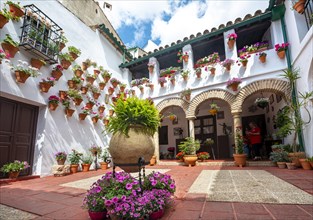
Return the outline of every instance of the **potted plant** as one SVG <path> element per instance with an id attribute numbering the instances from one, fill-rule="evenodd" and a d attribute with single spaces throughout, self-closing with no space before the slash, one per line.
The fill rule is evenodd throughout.
<path id="1" fill-rule="evenodd" d="M 130 82 L 132 88 L 133 87 L 140 85 L 140 80 L 139 79 L 135 79 Z"/>
<path id="2" fill-rule="evenodd" d="M 210 114 L 214 116 L 215 115 L 216 115 L 220 107 L 215 103 L 211 103 L 210 106 L 211 109 L 209 111 Z"/>
<path id="3" fill-rule="evenodd" d="M 39 74 L 37 69 L 33 67 L 29 66 L 27 62 L 19 60 L 17 65 L 15 66 L 12 65 L 10 68 L 14 71 L 16 79 L 16 82 L 21 83 L 25 83 L 25 82 L 30 76 L 35 77 L 37 77 Z"/>
<path id="4" fill-rule="evenodd" d="M 103 116 L 103 114 L 95 112 L 92 112 L 91 119 L 92 117 L 92 121 L 95 125 L 98 121 L 98 120 L 102 118 Z"/>
<path id="5" fill-rule="evenodd" d="M 100 65 L 99 67 L 94 67 L 94 71 L 93 69 L 95 75 L 99 75 L 101 72 L 104 72 L 104 67 Z"/>
<path id="6" fill-rule="evenodd" d="M 178 61 L 176 62 L 181 63 L 184 61 L 186 63 L 188 63 L 189 56 L 188 52 L 181 53 L 183 52 L 180 50 L 179 50 L 177 54 L 178 58 Z"/>
<path id="7" fill-rule="evenodd" d="M 89 150 L 92 154 L 94 156 L 98 156 L 99 157 L 100 156 L 102 151 L 101 147 L 94 144 L 95 145 L 92 145 L 89 149 Z"/>
<path id="8" fill-rule="evenodd" d="M 88 96 L 88 100 L 85 107 L 89 109 L 92 109 L 93 107 L 96 103 L 97 102 L 93 99 L 89 97 Z"/>
<path id="9" fill-rule="evenodd" d="M 280 59 L 284 59 L 285 57 L 285 51 L 288 49 L 289 43 L 284 43 L 280 44 L 276 44 L 275 47 L 275 51 L 276 51 L 278 56 Z"/>
<path id="10" fill-rule="evenodd" d="M 112 74 L 108 71 L 106 70 L 104 70 L 102 74 L 101 74 L 103 78 L 106 83 L 110 80 Z"/>
<path id="11" fill-rule="evenodd" d="M 136 97 L 132 97 L 128 98 L 124 101 L 122 97 L 117 100 L 116 105 L 112 106 L 116 116 L 110 116 L 110 122 L 107 127 L 107 130 L 113 134 L 109 146 L 109 151 L 113 158 L 113 162 L 121 167 L 127 172 L 137 172 L 137 166 L 127 166 L 127 164 L 137 164 L 140 156 L 144 157 L 147 160 L 153 156 L 155 147 L 154 145 L 153 136 L 157 130 L 160 122 L 159 114 L 155 106 L 150 104 L 149 100 L 140 99 Z"/>
<path id="12" fill-rule="evenodd" d="M 198 158 L 196 152 L 197 151 L 200 149 L 200 141 L 195 139 L 191 137 L 187 137 L 186 139 L 185 137 L 185 141 L 181 142 L 182 143 L 178 146 L 180 151 L 184 153 L 184 161 L 189 167 L 197 165 L 196 164 L 196 162 Z"/>
<path id="13" fill-rule="evenodd" d="M 82 107 L 81 109 L 82 111 L 83 112 L 79 113 L 79 120 L 85 120 L 86 116 L 90 114 L 91 109 L 90 109 L 85 106 L 86 107 Z"/>
<path id="14" fill-rule="evenodd" d="M 277 163 L 277 166 L 282 169 L 286 168 L 286 162 L 290 162 L 290 160 L 288 156 L 288 153 L 282 150 L 283 151 L 279 151 L 271 152 L 270 155 L 270 159 L 272 162 Z"/>
<path id="15" fill-rule="evenodd" d="M 48 98 L 48 102 L 49 108 L 51 111 L 55 111 L 56 107 L 57 108 L 60 101 L 59 97 L 55 96 L 56 95 L 52 95 Z"/>
<path id="16" fill-rule="evenodd" d="M 237 64 L 238 62 L 238 66 L 240 66 L 240 62 L 242 66 L 245 67 L 247 66 L 248 60 L 251 56 L 250 54 L 243 54 L 245 55 L 241 55 L 236 62 Z"/>
<path id="17" fill-rule="evenodd" d="M 80 78 L 76 76 L 73 76 L 71 80 L 68 80 L 68 87 L 71 89 L 76 89 L 78 85 L 79 86 L 82 82 L 83 78 Z"/>
<path id="18" fill-rule="evenodd" d="M 171 75 L 170 78 L 169 78 L 172 85 L 175 86 L 175 80 L 176 82 L 175 75 Z"/>
<path id="19" fill-rule="evenodd" d="M 81 54 L 81 50 L 73 46 L 69 46 L 68 49 L 70 55 L 73 59 L 73 61 L 77 59 Z"/>
<path id="20" fill-rule="evenodd" d="M 227 81 L 227 88 L 230 88 L 234 91 L 238 91 L 238 88 L 239 84 L 243 81 L 239 78 L 235 78 L 235 77 Z"/>
<path id="21" fill-rule="evenodd" d="M 116 88 L 120 82 L 118 82 L 120 81 L 115 78 L 111 78 L 110 81 L 111 85 L 112 83 L 113 88 Z"/>
<path id="22" fill-rule="evenodd" d="M 65 37 L 63 33 L 60 35 L 59 41 L 56 43 L 58 43 L 58 47 L 59 51 L 63 51 L 62 50 L 65 46 L 68 41 L 66 37 Z"/>
<path id="23" fill-rule="evenodd" d="M 102 162 L 100 162 L 100 165 L 102 170 L 106 170 L 108 167 L 108 158 L 110 158 L 110 156 L 107 148 L 105 148 L 104 147 L 103 152 L 100 156 L 100 160 L 101 158 Z"/>
<path id="24" fill-rule="evenodd" d="M 299 13 L 299 14 L 303 14 L 305 10 L 305 6 L 306 0 L 298 0 L 294 2 L 293 5 L 293 9 Z"/>
<path id="25" fill-rule="evenodd" d="M 2 29 L 5 25 L 5 24 L 9 22 L 10 19 L 12 19 L 12 16 L 10 12 L 8 12 L 6 8 L 2 8 L 4 9 L 0 10 L 0 29 Z"/>
<path id="26" fill-rule="evenodd" d="M 5 4 L 7 4 L 8 5 L 10 9 L 10 13 L 12 14 L 12 17 L 16 17 L 19 18 L 25 15 L 24 14 L 23 8 L 20 4 L 19 2 L 15 2 L 8 0 L 7 0 Z"/>
<path id="27" fill-rule="evenodd" d="M 124 92 L 127 85 L 128 84 L 120 83 L 119 86 L 120 92 L 124 93 L 122 92 Z"/>
<path id="28" fill-rule="evenodd" d="M 263 52 L 260 53 L 256 55 L 259 55 L 259 59 L 261 63 L 265 63 L 266 61 L 267 53 Z"/>
<path id="29" fill-rule="evenodd" d="M 81 94 L 80 95 L 79 91 L 73 89 L 69 89 L 71 90 L 68 90 L 67 95 L 68 93 L 68 96 L 72 98 L 75 104 L 76 105 L 78 105 L 76 106 L 80 105 L 83 100 Z"/>
<path id="30" fill-rule="evenodd" d="M 155 63 L 156 62 L 150 62 L 146 65 L 148 66 L 149 73 L 152 74 L 154 69 Z"/>
<path id="31" fill-rule="evenodd" d="M 201 160 L 199 161 L 204 162 L 204 160 L 207 160 L 210 156 L 208 152 L 201 152 L 197 153 L 198 160 Z"/>
<path id="32" fill-rule="evenodd" d="M 9 55 L 4 52 L 4 51 L 0 49 L 0 64 L 2 64 L 2 60 L 5 59 L 7 60 L 11 57 Z"/>
<path id="33" fill-rule="evenodd" d="M 262 98 L 256 98 L 255 103 L 257 106 L 263 109 L 268 106 L 269 102 L 269 98 L 265 97 L 260 97 Z"/>
<path id="34" fill-rule="evenodd" d="M 173 113 L 169 113 L 169 115 L 167 116 L 172 122 L 176 120 L 177 118 L 177 116 Z"/>
<path id="35" fill-rule="evenodd" d="M 227 39 L 228 37 L 228 42 L 227 42 L 229 49 L 233 49 L 235 42 L 237 38 L 237 34 L 235 33 L 230 33 L 232 34 L 228 34 Z"/>
<path id="36" fill-rule="evenodd" d="M 305 158 L 300 158 L 302 159 L 299 159 L 301 165 L 304 170 L 311 170 L 312 168 L 310 164 L 310 163 L 309 159 Z"/>
<path id="37" fill-rule="evenodd" d="M 313 156 L 309 158 L 306 159 L 309 161 L 309 162 L 312 168 L 313 168 Z"/>
<path id="38" fill-rule="evenodd" d="M 25 169 L 29 168 L 31 166 L 25 161 L 14 160 L 16 161 L 9 163 L 5 164 L 1 167 L 0 171 L 4 173 L 8 173 L 10 179 L 16 179 L 19 175 L 19 173 Z"/>
<path id="39" fill-rule="evenodd" d="M 79 163 L 81 159 L 82 155 L 82 153 L 80 153 L 77 151 L 73 149 L 72 148 L 72 152 L 68 155 L 68 158 L 70 163 L 70 167 L 71 173 L 77 173 L 78 171 Z"/>
<path id="40" fill-rule="evenodd" d="M 110 96 L 114 93 L 115 89 L 112 87 L 110 87 L 109 86 L 108 91 L 109 96 Z"/>
<path id="41" fill-rule="evenodd" d="M 60 165 L 64 165 L 65 161 L 66 161 L 67 155 L 65 152 L 58 152 L 55 154 L 55 158 L 59 166 Z"/>
<path id="42" fill-rule="evenodd" d="M 72 70 L 77 77 L 81 77 L 84 72 L 83 71 L 80 65 L 75 64 L 72 69 Z"/>
<path id="43" fill-rule="evenodd" d="M 4 40 L 2 41 L 1 46 L 6 54 L 13 58 L 15 57 L 15 55 L 19 50 L 18 45 L 19 47 L 19 43 L 13 40 L 11 36 L 8 34 L 6 34 L 6 36 Z"/>
<path id="44" fill-rule="evenodd" d="M 185 101 L 190 101 L 191 97 L 191 89 L 189 88 L 184 90 L 181 92 L 181 98 L 185 98 L 187 100 Z"/>
<path id="45" fill-rule="evenodd" d="M 164 87 L 164 83 L 168 82 L 167 81 L 165 77 L 160 77 L 158 80 L 159 83 L 162 88 Z"/>
<path id="46" fill-rule="evenodd" d="M 82 70 L 84 71 L 88 69 L 92 64 L 93 63 L 90 59 L 86 59 L 86 60 L 82 62 Z"/>
<path id="47" fill-rule="evenodd" d="M 96 101 L 98 99 L 100 95 L 101 95 L 100 90 L 98 87 L 94 86 L 90 86 L 90 88 L 93 94 L 93 97 Z"/>
<path id="48" fill-rule="evenodd" d="M 235 153 L 233 155 L 235 161 L 235 165 L 236 165 L 242 168 L 242 167 L 246 165 L 246 154 L 244 154 L 244 150 L 243 146 L 244 142 L 243 140 L 242 131 L 241 127 L 236 127 L 235 140 Z"/>
<path id="49" fill-rule="evenodd" d="M 202 72 L 201 67 L 197 67 L 195 70 L 196 75 L 199 80 L 201 77 Z"/>
<path id="50" fill-rule="evenodd" d="M 105 126 L 108 126 L 109 122 L 109 116 L 105 116 L 103 119 L 103 122 Z"/>
<path id="51" fill-rule="evenodd" d="M 142 77 L 144 78 L 140 78 L 142 79 L 140 80 L 142 84 L 145 84 L 149 82 L 149 79 L 145 77 Z"/>
<path id="52" fill-rule="evenodd" d="M 75 111 L 74 109 L 70 109 L 70 103 L 69 99 L 63 99 L 61 100 L 63 107 L 64 105 L 65 111 L 65 113 L 67 117 L 72 117 L 72 116 Z"/>
<path id="53" fill-rule="evenodd" d="M 181 71 L 181 68 L 179 67 L 172 67 L 171 65 L 171 67 L 164 69 L 160 70 L 160 77 L 168 77 L 174 74 L 176 74 L 176 73 Z"/>
<path id="54" fill-rule="evenodd" d="M 72 56 L 68 53 L 61 53 L 58 55 L 60 60 L 61 60 L 61 65 L 63 68 L 63 69 L 67 70 L 73 61 L 73 60 Z"/>
<path id="55" fill-rule="evenodd" d="M 81 160 L 82 164 L 81 163 L 82 167 L 82 171 L 84 172 L 88 172 L 90 170 L 90 166 L 91 166 L 93 160 L 91 156 L 89 155 L 85 156 L 82 156 Z"/>
<path id="56" fill-rule="evenodd" d="M 99 113 L 104 113 L 105 107 L 104 105 L 100 105 L 98 108 Z"/>
<path id="57" fill-rule="evenodd" d="M 31 58 L 31 66 L 37 68 L 39 70 L 42 66 L 46 65 L 46 62 L 44 60 L 40 59 Z"/>
<path id="58" fill-rule="evenodd" d="M 225 60 L 221 62 L 221 65 L 226 68 L 227 71 L 229 72 L 231 70 L 231 66 L 234 64 L 234 60 L 230 59 L 225 59 Z"/>
<path id="59" fill-rule="evenodd" d="M 187 81 L 190 73 L 190 70 L 184 70 L 186 71 L 182 71 L 181 76 L 183 77 L 184 81 Z"/>
<path id="60" fill-rule="evenodd" d="M 181 151 L 176 154 L 176 159 L 177 159 L 182 162 L 184 161 L 184 157 L 185 153 Z"/>
<path id="61" fill-rule="evenodd" d="M 154 84 L 150 82 L 146 84 L 146 87 L 149 87 L 152 92 L 154 89 Z"/>
<path id="62" fill-rule="evenodd" d="M 144 95 L 144 89 L 143 85 L 139 85 L 138 87 L 142 95 L 143 93 Z"/>
<path id="63" fill-rule="evenodd" d="M 52 77 L 53 77 L 57 80 L 59 80 L 59 78 L 63 75 L 62 70 L 63 72 L 63 67 L 59 64 L 58 64 L 54 66 L 51 73 Z"/>
<path id="64" fill-rule="evenodd" d="M 55 80 L 56 82 L 55 78 L 51 77 L 47 77 L 46 79 L 42 79 L 42 83 L 41 81 L 39 85 L 40 87 L 40 91 L 43 92 L 47 93 L 49 90 L 51 86 L 52 88 L 55 84 Z"/>

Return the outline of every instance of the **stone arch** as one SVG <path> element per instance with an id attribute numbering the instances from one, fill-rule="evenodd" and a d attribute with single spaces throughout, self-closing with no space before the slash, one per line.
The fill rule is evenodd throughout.
<path id="1" fill-rule="evenodd" d="M 189 103 L 184 100 L 180 98 L 170 98 L 168 99 L 162 100 L 161 102 L 156 105 L 156 107 L 160 113 L 162 111 L 166 108 L 172 106 L 177 106 L 181 108 L 187 116 L 187 111 Z"/>
<path id="2" fill-rule="evenodd" d="M 196 117 L 195 112 L 196 112 L 196 108 L 204 101 L 208 100 L 209 99 L 218 99 L 226 101 L 229 105 L 230 107 L 235 100 L 235 96 L 229 92 L 224 90 L 218 89 L 213 89 L 215 90 L 211 90 L 205 91 L 199 94 L 192 99 L 189 106 L 186 116 L 187 118 L 191 118 Z"/>
<path id="3" fill-rule="evenodd" d="M 279 79 L 267 79 L 263 80 L 255 81 L 243 87 L 236 96 L 235 102 L 231 105 L 231 108 L 232 112 L 241 112 L 242 110 L 242 105 L 245 99 L 249 96 L 255 93 L 260 92 L 268 92 L 279 93 L 283 96 L 284 100 L 289 99 L 290 89 L 289 82 L 285 80 Z"/>

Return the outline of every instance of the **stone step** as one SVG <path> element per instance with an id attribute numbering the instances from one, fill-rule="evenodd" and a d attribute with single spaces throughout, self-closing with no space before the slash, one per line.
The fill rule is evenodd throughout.
<path id="1" fill-rule="evenodd" d="M 203 162 L 197 162 L 197 165 L 204 166 L 235 166 L 234 161 L 207 161 Z M 267 167 L 272 166 L 276 166 L 270 161 L 247 161 L 246 164 L 246 166 L 251 166 L 262 167 L 266 166 Z M 164 161 L 160 160 L 158 163 L 158 165 L 185 165 L 185 163 L 184 162 L 174 161 Z"/>

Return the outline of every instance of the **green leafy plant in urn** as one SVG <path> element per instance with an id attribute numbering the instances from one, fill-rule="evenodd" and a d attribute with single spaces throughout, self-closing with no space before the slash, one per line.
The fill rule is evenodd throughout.
<path id="1" fill-rule="evenodd" d="M 179 150 L 184 153 L 184 157 L 183 157 L 185 162 L 189 167 L 197 165 L 196 164 L 197 159 L 198 161 L 198 157 L 196 153 L 200 148 L 200 141 L 195 139 L 191 137 L 187 137 L 185 141 L 182 142 L 179 146 Z"/>
<path id="2" fill-rule="evenodd" d="M 147 100 L 142 100 L 136 97 L 131 97 L 124 100 L 124 96 L 121 96 L 113 107 L 115 115 L 110 117 L 109 123 L 106 129 L 113 134 L 109 144 L 109 151 L 112 157 L 114 164 L 120 167 L 127 172 L 138 172 L 138 159 L 142 156 L 145 160 L 146 164 L 148 164 L 150 159 L 154 154 L 155 148 L 153 137 L 159 126 L 160 122 L 159 112 L 154 105 Z"/>

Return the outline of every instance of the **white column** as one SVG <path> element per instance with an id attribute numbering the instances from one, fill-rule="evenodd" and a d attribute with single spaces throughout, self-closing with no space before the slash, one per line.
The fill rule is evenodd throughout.
<path id="1" fill-rule="evenodd" d="M 193 54 L 192 47 L 189 43 L 188 45 L 185 45 L 182 49 L 182 53 L 185 54 L 187 52 L 189 56 L 188 63 L 185 63 L 183 60 L 183 69 L 187 70 L 185 69 L 193 70 L 194 65 Z"/>
<path id="2" fill-rule="evenodd" d="M 237 60 L 237 48 L 236 41 L 233 48 L 231 49 L 229 49 L 228 44 L 227 45 L 228 40 L 227 36 L 230 34 L 235 33 L 235 31 L 236 30 L 232 29 L 228 31 L 223 33 L 224 37 L 224 41 L 225 53 L 226 58 L 224 59 L 230 59 Z"/>
<path id="3" fill-rule="evenodd" d="M 242 128 L 241 113 L 242 112 L 232 112 L 234 123 L 233 133 L 234 135 L 234 142 L 237 149 L 236 140 L 236 134 L 238 133 L 237 130 L 238 127 Z M 242 136 L 242 129 L 240 129 L 241 134 Z"/>
<path id="4" fill-rule="evenodd" d="M 160 68 L 158 60 L 154 57 L 152 57 L 149 59 L 149 63 L 150 62 L 156 63 L 155 64 L 154 68 L 153 73 L 150 74 L 149 72 L 149 79 L 155 86 L 158 85 L 158 80 L 160 73 Z M 148 68 L 147 66 L 147 70 L 148 72 Z"/>
<path id="5" fill-rule="evenodd" d="M 160 154 L 159 149 L 159 133 L 157 132 L 155 133 L 153 139 L 154 137 L 155 150 L 154 154 L 156 157 L 157 162 L 158 164 Z"/>
<path id="6" fill-rule="evenodd" d="M 194 119 L 196 118 L 192 117 L 194 118 L 187 118 L 189 123 L 189 136 L 193 138 L 195 138 L 194 125 Z"/>

